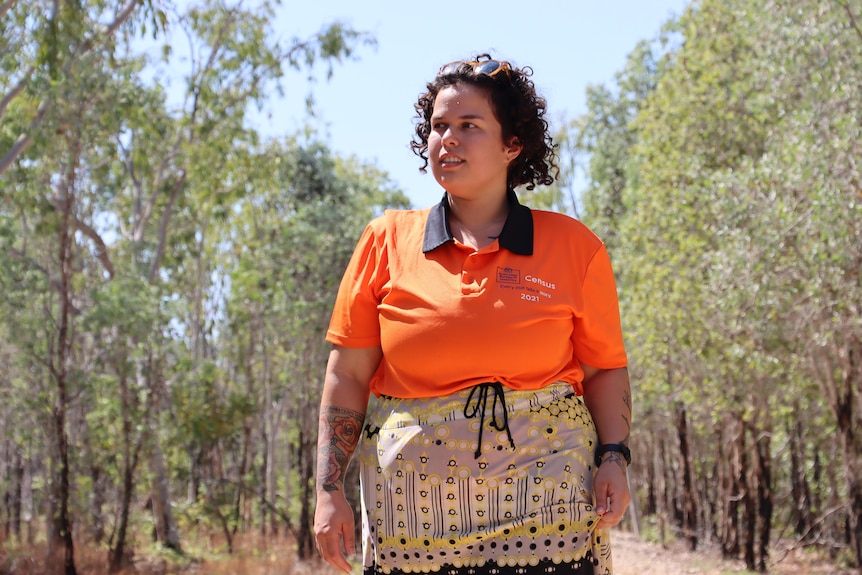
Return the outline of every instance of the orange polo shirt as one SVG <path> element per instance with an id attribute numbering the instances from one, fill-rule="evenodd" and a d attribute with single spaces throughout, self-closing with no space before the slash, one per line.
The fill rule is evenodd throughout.
<path id="1" fill-rule="evenodd" d="M 372 394 L 406 398 L 442 396 L 481 383 L 495 381 L 514 389 L 536 389 L 557 381 L 570 382 L 580 395 L 583 373 L 580 363 L 603 369 L 626 367 L 627 360 L 622 337 L 615 281 L 606 248 L 599 238 L 580 222 L 564 214 L 530 209 L 519 204 L 513 192 L 509 192 L 510 212 L 499 239 L 477 251 L 454 240 L 448 226 L 446 199 L 434 207 L 422 210 L 391 210 L 370 222 L 362 234 L 341 282 L 326 339 L 336 345 L 352 348 L 382 346 L 383 358 L 370 383 Z"/>

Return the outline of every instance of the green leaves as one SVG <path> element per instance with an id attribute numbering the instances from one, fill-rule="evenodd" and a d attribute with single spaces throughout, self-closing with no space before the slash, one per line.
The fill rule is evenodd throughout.
<path id="1" fill-rule="evenodd" d="M 201 506 L 236 527 L 246 475 L 260 471 L 259 459 L 287 452 L 282 443 L 257 447 L 252 435 L 277 441 L 283 424 L 272 403 L 304 397 L 288 426 L 301 425 L 307 441 L 317 427 L 306 422 L 325 351 L 322 332 L 337 282 L 362 225 L 383 206 L 407 203 L 382 173 L 355 160 L 341 161 L 319 143 L 300 144 L 290 138 L 268 143 L 246 125 L 246 110 L 280 88 L 286 66 L 305 69 L 355 58 L 357 47 L 374 44 L 370 37 L 336 22 L 307 39 L 282 46 L 273 27 L 273 6 L 203 2 L 169 20 L 164 7 L 148 0 L 123 3 L 84 0 L 76 2 L 3 3 L 11 10 L 0 17 L 0 185 L 0 358 L 11 358 L 0 382 L 0 396 L 21 398 L 0 414 L 0 422 L 26 421 L 35 427 L 59 405 L 77 414 L 60 433 L 75 438 L 72 478 L 86 469 L 104 469 L 109 485 L 80 482 L 83 487 L 103 490 L 117 516 L 127 517 L 139 463 L 166 446 L 169 471 L 192 469 L 183 478 L 198 486 L 203 473 L 232 509 Z M 134 39 L 151 33 L 162 56 L 172 70 L 187 64 L 179 93 L 140 50 L 152 47 Z M 169 28 L 185 33 L 191 52 L 180 54 L 162 34 Z M 51 450 L 46 438 L 35 438 L 34 467 L 43 470 Z M 236 450 L 244 455 L 219 468 L 211 454 Z M 164 468 L 154 463 L 160 494 L 168 494 Z M 63 369 L 63 394 L 50 382 Z M 75 509 L 81 519 L 93 509 Z"/>
<path id="2" fill-rule="evenodd" d="M 708 435 L 730 412 L 762 435 L 793 424 L 800 404 L 809 406 L 813 418 L 805 423 L 814 450 L 827 437 L 843 433 L 845 446 L 858 446 L 862 419 L 846 416 L 846 407 L 862 398 L 862 372 L 844 359 L 862 353 L 862 264 L 862 210 L 860 206 L 862 101 L 847 88 L 862 85 L 862 39 L 848 3 L 825 4 L 807 0 L 766 4 L 747 0 L 721 1 L 700 1 L 667 28 L 670 52 L 655 58 L 644 44 L 634 52 L 612 87 L 592 87 L 588 92 L 589 112 L 567 128 L 587 173 L 583 217 L 608 243 L 618 277 L 624 327 L 628 340 L 637 409 L 649 415 L 641 427 L 649 437 L 658 436 L 680 401 L 702 434 L 703 458 L 715 457 Z M 860 447 L 849 447 L 840 455 L 854 468 L 862 458 Z M 831 409 L 832 420 L 822 418 Z"/>

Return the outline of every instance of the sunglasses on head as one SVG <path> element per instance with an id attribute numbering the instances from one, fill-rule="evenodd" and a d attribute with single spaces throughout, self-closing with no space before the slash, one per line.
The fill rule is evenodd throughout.
<path id="1" fill-rule="evenodd" d="M 511 67 L 509 63 L 504 61 L 490 60 L 478 61 L 457 61 L 446 64 L 440 68 L 438 75 L 450 74 L 456 72 L 463 66 L 470 66 L 474 73 L 493 77 L 502 71 L 505 71 L 507 78 L 511 79 L 510 73 Z"/>

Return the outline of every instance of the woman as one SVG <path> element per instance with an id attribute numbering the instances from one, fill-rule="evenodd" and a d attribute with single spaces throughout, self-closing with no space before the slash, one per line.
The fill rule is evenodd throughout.
<path id="1" fill-rule="evenodd" d="M 351 572 L 344 553 L 354 554 L 354 518 L 343 492 L 344 471 L 359 444 L 365 574 L 437 573 L 456 574 L 612 573 L 607 529 L 620 521 L 630 500 L 626 476 L 631 400 L 613 273 L 604 244 L 572 217 L 520 206 L 514 191 L 517 186 L 547 185 L 553 182 L 554 149 L 544 117 L 546 106 L 530 79 L 533 70 L 482 57 L 445 65 L 417 101 L 417 131 L 411 146 L 446 192 L 440 204 L 426 210 L 388 211 L 368 225 L 345 272 L 326 339 L 334 345 L 326 370 L 320 415 L 315 534 L 320 555 L 339 571 Z M 366 415 L 370 393 L 378 398 Z"/>

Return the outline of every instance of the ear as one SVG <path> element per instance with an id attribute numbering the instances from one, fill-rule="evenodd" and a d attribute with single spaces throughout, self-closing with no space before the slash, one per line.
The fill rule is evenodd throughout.
<path id="1" fill-rule="evenodd" d="M 520 141 L 517 137 L 514 136 L 513 135 L 506 146 L 507 157 L 510 162 L 517 158 L 522 151 L 523 147 Z"/>

